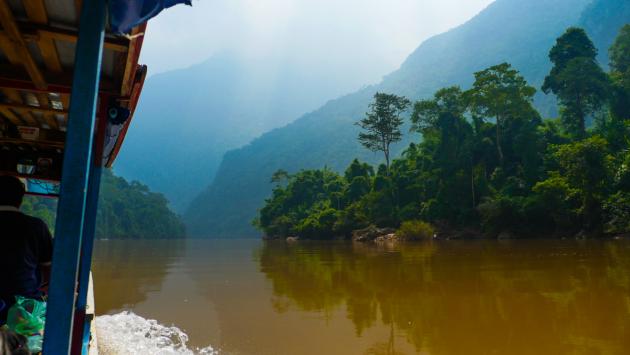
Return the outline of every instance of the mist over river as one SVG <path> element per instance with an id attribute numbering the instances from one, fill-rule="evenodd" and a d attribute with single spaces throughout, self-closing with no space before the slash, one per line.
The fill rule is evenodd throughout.
<path id="1" fill-rule="evenodd" d="M 265 242 L 257 240 L 135 240 L 131 241 L 103 240 L 96 243 L 93 267 L 99 341 L 115 349 L 108 352 L 183 354 L 208 354 L 218 351 L 223 354 L 599 354 L 625 354 L 630 347 L 630 242 L 623 240 L 591 241 L 556 240 L 492 241 L 443 241 L 427 243 L 390 245 L 358 244 L 347 242 Z"/>

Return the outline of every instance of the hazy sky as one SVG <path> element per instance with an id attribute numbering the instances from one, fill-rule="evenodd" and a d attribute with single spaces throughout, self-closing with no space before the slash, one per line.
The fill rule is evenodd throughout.
<path id="1" fill-rule="evenodd" d="M 218 52 L 231 52 L 253 61 L 268 61 L 279 60 L 310 66 L 325 62 L 334 56 L 337 67 L 351 66 L 358 73 L 371 73 L 367 80 L 377 80 L 383 75 L 397 68 L 402 62 L 423 40 L 461 24 L 486 7 L 492 0 L 193 0 L 193 7 L 179 5 L 166 11 L 149 23 L 148 34 L 144 44 L 141 61 L 149 66 L 151 74 L 184 67 L 200 62 Z"/>

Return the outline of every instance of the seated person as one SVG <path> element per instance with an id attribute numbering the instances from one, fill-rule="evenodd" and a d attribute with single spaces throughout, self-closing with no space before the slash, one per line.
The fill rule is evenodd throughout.
<path id="1" fill-rule="evenodd" d="M 53 241 L 47 225 L 40 219 L 25 215 L 19 210 L 25 193 L 25 187 L 18 178 L 10 176 L 0 176 L 0 308 L 0 325 L 5 323 L 8 309 L 15 303 L 15 296 L 21 296 L 41 300 L 44 295 L 42 286 L 47 284 L 50 274 Z"/>

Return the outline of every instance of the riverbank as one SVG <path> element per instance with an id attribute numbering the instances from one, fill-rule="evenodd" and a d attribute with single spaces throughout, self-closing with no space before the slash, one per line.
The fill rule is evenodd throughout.
<path id="1" fill-rule="evenodd" d="M 302 238 L 299 236 L 277 236 L 275 237 L 263 236 L 262 240 L 283 240 L 287 242 L 292 243 L 302 240 L 317 240 L 321 241 L 330 240 L 350 240 L 354 242 L 406 242 L 436 240 L 508 240 L 531 239 L 583 240 L 588 239 L 630 239 L 630 232 L 624 233 L 589 233 L 582 230 L 576 234 L 557 234 L 551 235 L 547 234 L 535 235 L 519 235 L 506 231 L 495 234 L 488 234 L 479 229 L 470 228 L 456 229 L 443 226 L 440 228 L 433 227 L 432 232 L 428 233 L 419 233 L 414 236 L 403 236 L 401 231 L 393 228 L 385 227 L 382 228 L 371 225 L 365 228 L 353 231 L 350 237 L 346 237 L 342 236 L 330 238 L 330 236 L 323 236 L 319 238 Z"/>

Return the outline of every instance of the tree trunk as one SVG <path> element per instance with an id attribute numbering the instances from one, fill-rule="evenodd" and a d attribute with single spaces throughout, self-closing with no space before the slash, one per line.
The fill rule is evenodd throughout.
<path id="1" fill-rule="evenodd" d="M 474 165 L 471 158 L 471 185 L 472 203 L 472 208 L 474 209 L 476 206 L 475 186 L 474 171 Z"/>
<path id="2" fill-rule="evenodd" d="M 389 155 L 389 149 L 388 147 L 384 149 L 384 151 L 386 162 L 386 170 L 388 177 L 389 175 L 390 160 Z"/>
<path id="3" fill-rule="evenodd" d="M 496 142 L 498 153 L 499 158 L 501 167 L 503 167 L 504 156 L 503 153 L 501 145 L 500 136 L 500 120 L 497 116 L 496 129 Z"/>
<path id="4" fill-rule="evenodd" d="M 583 109 L 582 108 L 582 102 L 581 95 L 578 93 L 576 96 L 576 111 L 577 118 L 580 122 L 577 122 L 577 128 L 579 131 L 576 138 L 581 139 L 583 139 L 586 135 L 586 128 L 585 124 L 586 116 Z"/>

